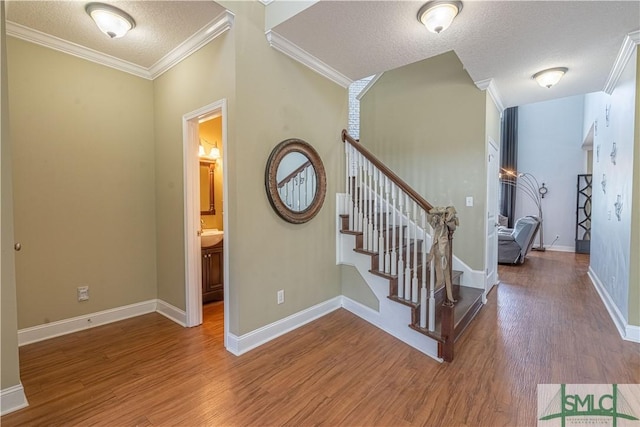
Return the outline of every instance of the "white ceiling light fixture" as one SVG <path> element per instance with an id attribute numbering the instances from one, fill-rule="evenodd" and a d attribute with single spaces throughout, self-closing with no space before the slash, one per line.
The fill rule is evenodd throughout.
<path id="1" fill-rule="evenodd" d="M 462 2 L 460 1 L 437 0 L 428 2 L 422 6 L 418 12 L 417 19 L 430 31 L 438 34 L 447 29 L 451 24 L 456 16 L 459 14 L 463 7 Z"/>
<path id="2" fill-rule="evenodd" d="M 111 38 L 119 38 L 124 36 L 127 32 L 135 27 L 135 21 L 129 14 L 111 5 L 100 3 L 88 3 L 85 8 L 86 12 L 91 16 L 100 30 Z"/>
<path id="3" fill-rule="evenodd" d="M 540 71 L 534 74 L 532 77 L 541 87 L 550 88 L 559 82 L 560 80 L 569 69 L 565 67 L 557 67 Z"/>

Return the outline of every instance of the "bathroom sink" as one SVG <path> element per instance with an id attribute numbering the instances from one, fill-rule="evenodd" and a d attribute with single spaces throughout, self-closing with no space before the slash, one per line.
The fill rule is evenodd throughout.
<path id="1" fill-rule="evenodd" d="M 215 245 L 222 241 L 224 236 L 224 232 L 216 229 L 204 229 L 201 234 L 201 247 L 207 247 Z"/>

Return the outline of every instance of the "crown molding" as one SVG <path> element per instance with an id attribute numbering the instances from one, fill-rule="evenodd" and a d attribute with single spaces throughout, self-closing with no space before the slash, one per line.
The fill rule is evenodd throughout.
<path id="1" fill-rule="evenodd" d="M 257 0 L 261 3 L 265 6 L 266 6 L 273 2 L 275 0 Z"/>
<path id="2" fill-rule="evenodd" d="M 359 102 L 363 96 L 369 91 L 382 76 L 385 73 L 383 72 L 376 74 L 367 84 L 356 97 L 356 98 Z"/>
<path id="3" fill-rule="evenodd" d="M 96 63 L 147 79 L 153 80 L 211 41 L 233 27 L 234 15 L 228 11 L 224 11 L 196 33 L 170 52 L 149 68 L 140 66 L 65 40 L 27 27 L 10 21 L 6 21 L 6 31 L 7 35 L 78 57 Z"/>
<path id="4" fill-rule="evenodd" d="M 640 30 L 638 30 L 627 34 L 619 51 L 611 71 L 606 81 L 603 91 L 608 94 L 611 95 L 617 84 L 619 79 L 631 56 L 635 47 L 640 43 Z"/>
<path id="5" fill-rule="evenodd" d="M 270 46 L 321 75 L 341 86 L 347 88 L 353 81 L 317 58 L 272 30 L 268 30 L 265 34 Z"/>
<path id="6" fill-rule="evenodd" d="M 484 80 L 476 81 L 473 83 L 481 90 L 487 90 L 487 91 L 501 114 L 505 109 L 505 108 L 494 80 L 492 78 Z"/>
<path id="7" fill-rule="evenodd" d="M 226 10 L 170 52 L 149 68 L 149 73 L 152 80 L 158 77 L 189 56 L 208 43 L 232 28 L 234 21 L 234 14 Z"/>
<path id="8" fill-rule="evenodd" d="M 49 48 L 81 58 L 96 63 L 147 79 L 151 79 L 150 75 L 147 69 L 137 65 L 94 50 L 65 40 L 16 23 L 11 21 L 6 21 L 6 34 L 13 37 Z"/>

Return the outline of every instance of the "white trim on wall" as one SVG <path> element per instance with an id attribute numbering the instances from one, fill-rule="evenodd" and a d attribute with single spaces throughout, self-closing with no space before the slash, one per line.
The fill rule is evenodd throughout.
<path id="1" fill-rule="evenodd" d="M 497 86 L 492 78 L 488 79 L 473 82 L 480 90 L 487 90 L 490 96 L 494 102 L 500 113 L 502 114 L 505 108 L 498 90 Z"/>
<path id="2" fill-rule="evenodd" d="M 186 312 L 162 300 L 157 300 L 156 310 L 155 311 L 172 321 L 186 328 Z"/>
<path id="3" fill-rule="evenodd" d="M 146 314 L 156 312 L 183 326 L 185 325 L 184 316 L 184 312 L 161 300 L 154 299 L 124 306 L 92 313 L 84 315 L 18 330 L 18 345 L 21 346 L 41 341 L 95 327 Z"/>
<path id="4" fill-rule="evenodd" d="M 241 355 L 278 337 L 302 326 L 342 307 L 342 296 L 338 296 L 331 299 L 308 308 L 293 314 L 287 317 L 242 335 L 238 336 L 228 333 L 228 344 L 226 347 L 228 351 L 237 356 Z"/>
<path id="5" fill-rule="evenodd" d="M 603 90 L 607 94 L 611 95 L 617 85 L 619 79 L 631 56 L 633 51 L 640 42 L 640 30 L 638 30 L 627 34 L 619 51 L 611 71 L 605 83 Z"/>
<path id="6" fill-rule="evenodd" d="M 0 415 L 4 415 L 26 407 L 29 405 L 24 392 L 24 389 L 21 383 L 10 387 L 0 390 Z"/>
<path id="7" fill-rule="evenodd" d="M 265 34 L 270 46 L 300 63 L 344 88 L 348 88 L 353 81 L 349 78 L 322 61 L 312 55 L 282 36 L 272 30 L 268 30 Z"/>
<path id="8" fill-rule="evenodd" d="M 546 245 L 545 244 L 545 249 L 549 251 L 568 252 L 575 252 L 575 247 L 571 246 L 560 246 L 552 245 L 554 246 Z"/>
<path id="9" fill-rule="evenodd" d="M 375 75 L 361 91 L 356 97 L 356 100 L 360 101 L 363 96 L 369 91 L 382 76 L 385 72 L 382 72 Z"/>
<path id="10" fill-rule="evenodd" d="M 10 21 L 6 21 L 6 34 L 13 37 L 49 48 L 87 60 L 96 63 L 147 79 L 152 80 L 159 76 L 205 45 L 225 32 L 233 26 L 234 16 L 230 11 L 224 11 L 192 36 L 170 52 L 149 68 L 144 67 L 83 46 Z"/>
<path id="11" fill-rule="evenodd" d="M 625 340 L 640 343 L 640 326 L 629 325 L 609 294 L 599 278 L 590 266 L 588 270 L 588 275 L 616 327 L 621 337 Z"/>
<path id="12" fill-rule="evenodd" d="M 208 43 L 232 28 L 234 21 L 234 14 L 226 10 L 219 15 L 206 25 L 162 58 L 148 69 L 151 80 L 155 79 L 192 54 Z"/>

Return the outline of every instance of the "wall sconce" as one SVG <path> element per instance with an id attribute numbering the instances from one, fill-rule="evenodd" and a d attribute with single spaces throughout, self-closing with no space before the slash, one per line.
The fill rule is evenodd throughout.
<path id="1" fill-rule="evenodd" d="M 417 19 L 431 32 L 439 34 L 450 26 L 454 19 L 460 12 L 463 6 L 461 1 L 436 0 L 428 2 L 422 6 L 418 12 Z"/>
<path id="2" fill-rule="evenodd" d="M 553 85 L 557 84 L 564 75 L 569 69 L 565 67 L 557 67 L 540 71 L 534 74 L 532 77 L 541 87 L 551 88 Z"/>
<path id="3" fill-rule="evenodd" d="M 208 159 L 214 160 L 214 162 L 221 158 L 220 150 L 217 146 L 217 141 L 213 142 L 213 146 L 210 150 L 208 156 L 202 142 L 203 141 L 208 144 L 211 145 L 206 139 L 200 138 L 199 150 L 198 155 L 203 158 Z"/>
<path id="4" fill-rule="evenodd" d="M 86 5 L 85 10 L 91 17 L 102 32 L 112 38 L 119 38 L 124 36 L 127 32 L 135 27 L 135 21 L 129 14 L 111 5 L 100 3 L 90 3 Z"/>

